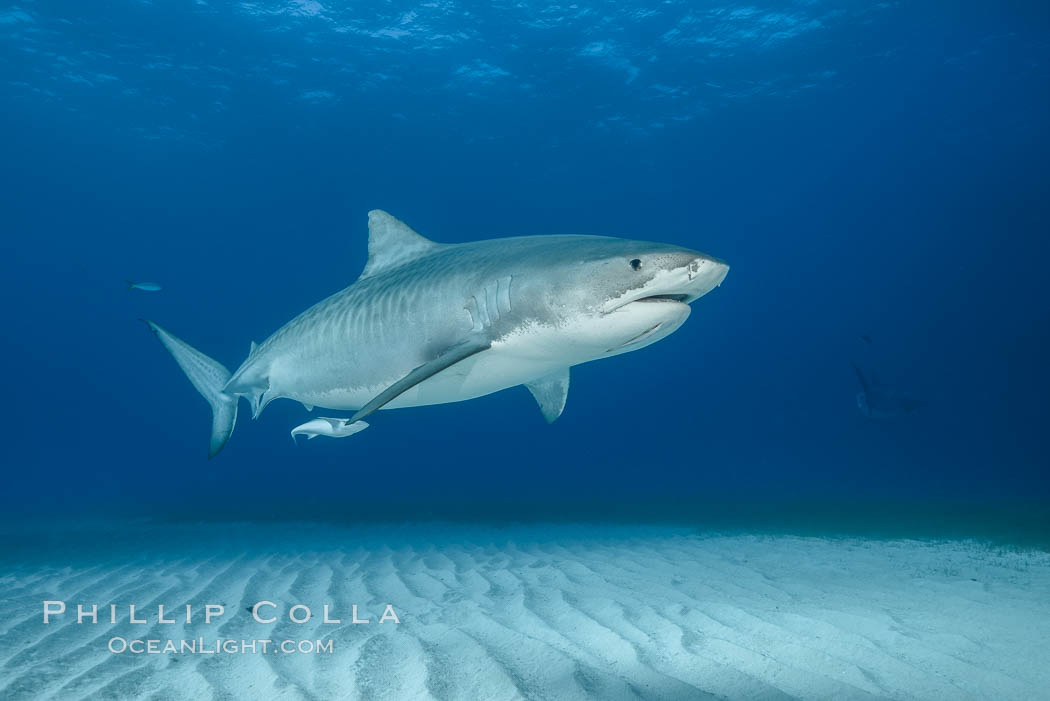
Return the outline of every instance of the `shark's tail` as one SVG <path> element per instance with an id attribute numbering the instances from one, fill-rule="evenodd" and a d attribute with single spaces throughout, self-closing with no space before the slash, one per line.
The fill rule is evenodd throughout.
<path id="1" fill-rule="evenodd" d="M 238 397 L 222 391 L 232 375 L 223 365 L 203 354 L 152 321 L 144 320 L 170 353 L 195 387 L 211 406 L 213 414 L 209 453 L 209 457 L 213 457 L 220 452 L 232 434 L 236 420 Z"/>

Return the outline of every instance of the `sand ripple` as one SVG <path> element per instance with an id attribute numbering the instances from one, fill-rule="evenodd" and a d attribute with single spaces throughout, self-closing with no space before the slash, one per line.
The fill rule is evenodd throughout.
<path id="1" fill-rule="evenodd" d="M 848 699 L 1050 699 L 1050 556 L 959 542 L 880 541 L 760 536 L 713 536 L 672 529 L 539 526 L 493 529 L 429 526 L 391 530 L 304 526 L 289 534 L 269 525 L 270 535 L 245 546 L 204 547 L 217 527 L 152 526 L 151 546 L 133 555 L 84 557 L 0 568 L 0 699 L 34 699 L 485 699 Z M 106 645 L 114 635 L 132 639 L 298 639 L 332 641 L 332 654 L 149 655 L 111 654 Z M 77 624 L 70 612 L 45 627 L 40 616 L 43 599 L 102 604 L 102 624 Z M 298 603 L 310 605 L 315 617 L 301 625 L 282 617 L 270 626 L 256 623 L 246 609 L 261 599 L 280 603 L 280 611 Z M 179 612 L 189 603 L 200 608 L 193 623 L 159 624 L 156 605 Z M 203 623 L 204 603 L 223 603 L 228 613 L 210 626 Z M 137 625 L 126 620 L 129 602 L 148 612 L 148 624 Z M 377 619 L 389 602 L 403 622 L 379 625 Z M 342 624 L 323 624 L 320 607 L 327 602 Z M 354 603 L 372 623 L 357 626 L 349 621 Z M 108 603 L 122 604 L 117 624 L 108 623 Z"/>

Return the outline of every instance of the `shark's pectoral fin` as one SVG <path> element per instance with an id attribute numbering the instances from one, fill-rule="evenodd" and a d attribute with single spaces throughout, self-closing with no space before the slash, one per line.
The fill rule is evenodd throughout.
<path id="1" fill-rule="evenodd" d="M 570 369 L 566 367 L 536 380 L 525 385 L 537 402 L 544 417 L 549 424 L 555 421 L 561 414 L 566 403 L 570 380 Z"/>
<path id="2" fill-rule="evenodd" d="M 491 347 L 492 343 L 489 338 L 478 336 L 473 336 L 453 346 L 435 358 L 419 366 L 380 393 L 352 416 L 348 422 L 352 423 L 361 420 L 390 402 L 409 389 L 451 366 Z"/>

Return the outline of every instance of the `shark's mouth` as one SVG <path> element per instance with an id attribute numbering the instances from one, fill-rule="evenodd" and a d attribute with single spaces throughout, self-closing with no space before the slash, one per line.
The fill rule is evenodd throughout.
<path id="1" fill-rule="evenodd" d="M 696 296 L 680 293 L 669 293 L 667 294 L 655 294 L 637 298 L 622 302 L 604 313 L 609 313 L 618 311 L 637 303 L 654 304 L 689 304 L 695 300 Z"/>
<path id="2" fill-rule="evenodd" d="M 672 302 L 687 303 L 691 300 L 689 295 L 683 294 L 661 294 L 644 297 L 634 301 L 638 302 Z"/>

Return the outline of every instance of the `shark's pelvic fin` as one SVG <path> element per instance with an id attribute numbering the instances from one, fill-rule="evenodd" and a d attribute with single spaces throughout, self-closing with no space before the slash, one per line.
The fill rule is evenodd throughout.
<path id="1" fill-rule="evenodd" d="M 400 266 L 410 261 L 428 254 L 442 246 L 417 233 L 401 221 L 381 210 L 371 210 L 368 215 L 369 236 L 368 247 L 369 258 L 360 278 L 372 276 Z"/>
<path id="2" fill-rule="evenodd" d="M 417 384 L 459 362 L 491 347 L 492 341 L 482 336 L 472 336 L 462 342 L 453 346 L 437 357 L 417 367 L 404 377 L 388 387 L 358 411 L 350 418 L 349 423 L 353 423 L 366 417 Z"/>
<path id="3" fill-rule="evenodd" d="M 222 389 L 230 379 L 230 373 L 223 365 L 203 354 L 152 321 L 144 320 L 165 347 L 170 352 L 193 385 L 210 404 L 213 412 L 213 419 L 209 452 L 209 457 L 213 457 L 221 451 L 232 433 L 237 418 L 237 396 L 224 393 Z"/>
<path id="4" fill-rule="evenodd" d="M 536 380 L 525 385 L 537 402 L 544 417 L 548 423 L 554 422 L 561 414 L 566 403 L 570 382 L 570 369 L 566 367 Z"/>
<path id="5" fill-rule="evenodd" d="M 253 420 L 257 419 L 268 404 L 278 397 L 278 394 L 269 387 L 261 391 L 257 389 L 248 397 L 252 403 L 253 412 L 252 416 Z"/>

